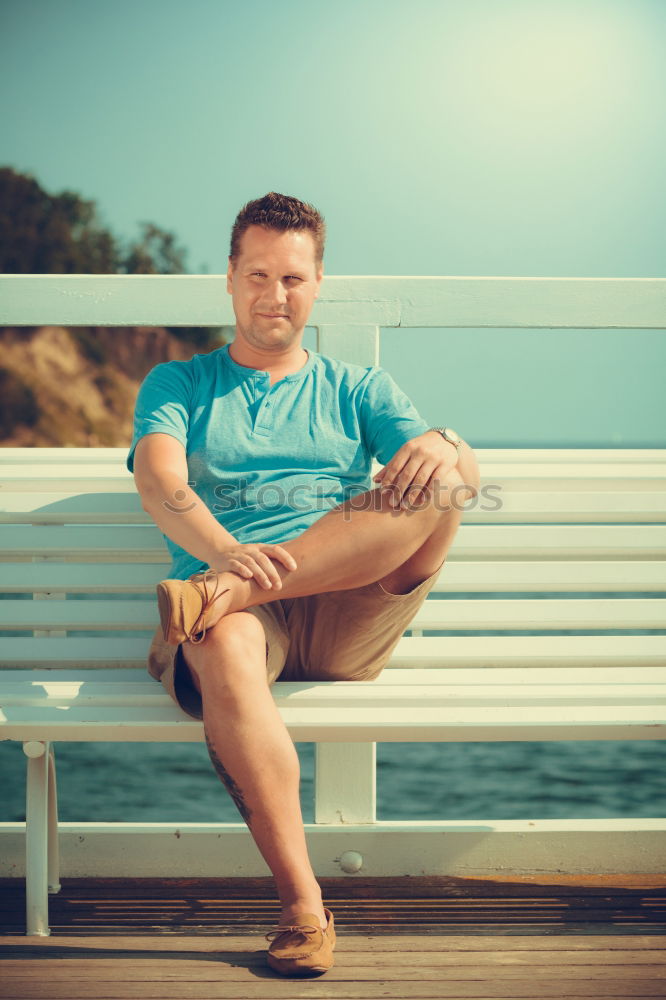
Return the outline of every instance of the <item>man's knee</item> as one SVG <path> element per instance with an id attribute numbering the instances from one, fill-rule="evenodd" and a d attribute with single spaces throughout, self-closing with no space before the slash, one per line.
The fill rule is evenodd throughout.
<path id="1" fill-rule="evenodd" d="M 263 671 L 265 676 L 266 656 L 266 640 L 263 626 L 254 614 L 244 611 L 228 614 L 207 631 L 204 640 L 199 643 L 185 642 L 183 650 L 186 661 L 200 688 L 210 680 L 223 678 L 227 680 L 244 680 Z"/>
<path id="2" fill-rule="evenodd" d="M 449 514 L 453 511 L 463 512 L 465 503 L 473 494 L 473 487 L 465 483 L 458 469 L 454 467 L 424 490 L 414 487 L 408 493 L 406 499 L 413 509 L 427 509 L 434 514 Z"/>
<path id="3" fill-rule="evenodd" d="M 440 495 L 438 505 L 444 510 L 453 508 L 462 511 L 466 501 L 474 495 L 474 486 L 465 482 L 461 474 L 455 466 L 444 476 L 440 486 Z"/>

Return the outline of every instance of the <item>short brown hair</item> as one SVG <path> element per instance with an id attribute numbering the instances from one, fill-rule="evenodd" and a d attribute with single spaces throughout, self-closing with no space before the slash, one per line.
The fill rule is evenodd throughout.
<path id="1" fill-rule="evenodd" d="M 323 258 L 326 229 L 324 218 L 315 207 L 294 197 L 270 192 L 261 198 L 248 202 L 238 213 L 232 229 L 229 257 L 234 268 L 240 254 L 240 246 L 243 233 L 253 224 L 280 231 L 295 230 L 308 230 L 312 235 L 315 247 L 315 260 L 318 265 L 322 263 Z"/>

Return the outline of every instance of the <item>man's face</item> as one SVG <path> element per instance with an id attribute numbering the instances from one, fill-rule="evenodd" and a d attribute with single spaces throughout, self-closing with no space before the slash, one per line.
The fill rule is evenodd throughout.
<path id="1" fill-rule="evenodd" d="M 241 239 L 241 250 L 234 269 L 229 261 L 227 276 L 227 290 L 231 294 L 236 318 L 236 335 L 256 350 L 280 353 L 293 346 L 300 346 L 304 328 L 318 294 L 324 268 L 316 266 L 314 239 L 309 231 L 289 230 L 282 232 L 254 225 L 246 230 Z"/>

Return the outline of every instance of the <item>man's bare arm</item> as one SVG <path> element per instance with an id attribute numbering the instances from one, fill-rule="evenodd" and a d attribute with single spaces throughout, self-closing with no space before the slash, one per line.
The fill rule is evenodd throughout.
<path id="1" fill-rule="evenodd" d="M 296 564 L 291 555 L 279 545 L 265 544 L 242 544 L 220 524 L 187 482 L 188 473 L 185 449 L 172 435 L 161 433 L 147 434 L 138 441 L 134 457 L 134 473 L 136 486 L 142 500 L 143 509 L 147 511 L 161 531 L 188 553 L 219 572 L 229 570 L 247 578 L 254 576 L 259 584 L 267 588 L 273 584 L 280 587 L 281 579 L 272 560 L 277 559 L 288 569 L 296 569 Z"/>
<path id="2" fill-rule="evenodd" d="M 187 482 L 188 474 L 185 450 L 177 439 L 169 434 L 155 433 L 140 438 L 135 451 L 134 464 L 135 482 L 145 508 L 162 532 L 193 556 L 208 564 L 224 549 L 236 543 L 235 538 L 221 526 Z"/>

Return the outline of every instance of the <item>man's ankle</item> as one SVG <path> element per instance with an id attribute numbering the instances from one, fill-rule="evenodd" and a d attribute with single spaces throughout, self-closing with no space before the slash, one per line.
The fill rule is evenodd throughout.
<path id="1" fill-rule="evenodd" d="M 312 907 L 323 908 L 321 887 L 314 879 L 305 884 L 283 885 L 278 887 L 278 894 L 283 912 L 289 911 L 300 912 L 313 912 Z"/>
<path id="2" fill-rule="evenodd" d="M 251 599 L 253 578 L 248 579 L 241 577 L 237 574 L 230 571 L 220 574 L 220 585 L 229 587 L 231 594 L 231 601 L 228 609 L 228 613 L 246 610 L 250 603 Z"/>
<path id="3" fill-rule="evenodd" d="M 289 924 L 297 915 L 305 913 L 313 913 L 318 919 L 322 928 L 326 930 L 327 920 L 324 910 L 323 902 L 321 898 L 303 897 L 302 899 L 291 902 L 287 905 L 283 904 L 281 909 L 280 924 Z"/>

